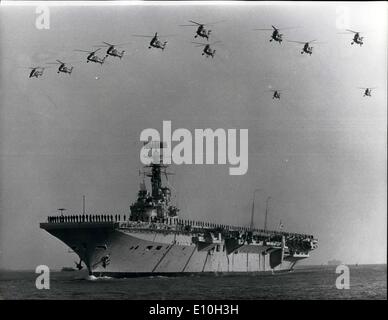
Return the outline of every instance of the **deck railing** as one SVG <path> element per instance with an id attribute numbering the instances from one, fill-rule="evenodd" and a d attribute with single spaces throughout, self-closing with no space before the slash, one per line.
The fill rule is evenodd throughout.
<path id="1" fill-rule="evenodd" d="M 177 227 L 182 230 L 191 231 L 197 231 L 206 229 L 210 229 L 221 232 L 251 232 L 254 234 L 262 234 L 269 237 L 276 236 L 286 236 L 287 238 L 304 239 L 315 239 L 312 235 L 297 233 L 252 228 L 248 227 L 219 224 L 212 223 L 210 222 L 179 219 L 175 217 L 169 218 L 158 218 L 148 221 L 135 221 L 129 220 L 129 215 L 123 214 L 97 214 L 93 215 L 87 214 L 65 214 L 58 216 L 49 216 L 47 220 L 48 223 L 85 223 L 118 222 L 120 227 L 134 227 L 144 229 L 154 228 L 155 229 L 164 229 L 169 230 L 168 226 L 175 228 Z"/>

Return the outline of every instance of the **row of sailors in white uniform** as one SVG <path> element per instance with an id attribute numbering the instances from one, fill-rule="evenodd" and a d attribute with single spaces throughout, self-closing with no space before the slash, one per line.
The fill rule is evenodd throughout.
<path id="1" fill-rule="evenodd" d="M 80 215 L 70 215 L 52 216 L 48 216 L 48 222 L 51 223 L 66 223 L 70 222 L 74 223 L 89 222 L 116 222 L 121 221 L 121 215 L 119 214 L 112 215 L 107 214 L 93 215 L 87 215 L 84 214 Z M 123 215 L 123 218 L 125 222 L 125 215 Z"/>

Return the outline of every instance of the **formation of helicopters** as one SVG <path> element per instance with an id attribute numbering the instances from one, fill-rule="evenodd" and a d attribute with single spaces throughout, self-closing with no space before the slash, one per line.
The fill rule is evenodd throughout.
<path id="1" fill-rule="evenodd" d="M 194 39 L 201 38 L 208 42 L 190 42 L 197 47 L 202 47 L 202 56 L 214 58 L 216 53 L 216 49 L 211 48 L 222 41 L 214 41 L 209 43 L 212 34 L 212 30 L 205 28 L 223 22 L 223 20 L 215 22 L 207 23 L 198 22 L 193 20 L 189 20 L 189 24 L 183 24 L 178 26 L 185 27 L 195 27 Z M 115 57 L 121 60 L 124 56 L 125 50 L 119 50 L 118 48 L 130 43 L 113 44 L 103 41 L 100 45 L 96 45 L 97 50 L 85 50 L 77 49 L 73 51 L 87 53 L 86 60 L 87 63 L 91 62 L 99 64 L 102 66 L 108 57 Z M 134 37 L 151 38 L 147 49 L 159 49 L 163 52 L 166 48 L 168 43 L 167 38 L 174 35 L 168 35 L 160 36 L 156 31 L 154 35 L 131 35 Z M 273 25 L 269 28 L 264 28 L 252 29 L 256 31 L 271 31 L 269 42 L 276 42 L 280 44 L 284 41 L 284 34 L 280 31 L 294 29 L 299 27 L 291 27 L 279 28 Z M 317 40 L 304 41 L 286 40 L 288 42 L 302 45 L 301 54 L 312 56 L 314 47 L 310 44 L 318 44 Z M 48 62 L 47 65 L 58 65 L 57 73 L 63 73 L 71 75 L 74 68 L 70 62 L 64 62 L 58 59 L 54 62 Z M 345 31 L 337 34 L 347 34 L 353 35 L 351 45 L 357 44 L 361 47 L 364 43 L 364 38 L 359 31 L 355 31 L 350 29 L 345 29 Z M 37 78 L 42 77 L 45 70 L 49 66 L 35 66 L 30 67 L 29 78 Z M 373 88 L 367 87 L 358 87 L 364 91 L 363 97 L 371 97 Z M 272 94 L 272 99 L 280 100 L 281 90 L 277 89 L 271 89 Z M 104 56 L 98 56 L 97 52 L 106 47 L 106 51 Z"/>

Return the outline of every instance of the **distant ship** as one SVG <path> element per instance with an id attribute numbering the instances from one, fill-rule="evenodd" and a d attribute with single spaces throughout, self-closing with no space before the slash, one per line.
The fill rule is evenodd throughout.
<path id="1" fill-rule="evenodd" d="M 178 218 L 179 209 L 171 203 L 171 188 L 162 185 L 162 174 L 167 177 L 167 166 L 161 161 L 154 161 L 145 168 L 136 201 L 130 206 L 130 216 L 114 214 L 92 215 L 88 214 L 49 216 L 47 222 L 40 223 L 40 227 L 59 239 L 72 249 L 86 266 L 90 275 L 120 277 L 156 275 L 167 275 L 241 273 L 256 273 L 292 270 L 297 262 L 309 257 L 309 252 L 317 247 L 317 240 L 311 235 L 267 230 L 250 227 L 235 226 Z M 144 177 L 150 177 L 152 192 L 147 191 Z"/>
<path id="2" fill-rule="evenodd" d="M 333 266 L 337 266 L 342 264 L 343 263 L 339 260 L 333 259 L 334 260 L 329 260 L 328 263 L 328 265 Z"/>
<path id="3" fill-rule="evenodd" d="M 75 271 L 77 270 L 71 267 L 64 267 L 60 270 L 63 272 L 70 272 Z"/>

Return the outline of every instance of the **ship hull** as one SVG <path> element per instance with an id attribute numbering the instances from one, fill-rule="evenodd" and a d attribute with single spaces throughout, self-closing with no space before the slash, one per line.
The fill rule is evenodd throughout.
<path id="1" fill-rule="evenodd" d="M 306 257 L 288 255 L 282 248 L 260 245 L 237 245 L 231 249 L 223 241 L 206 243 L 194 241 L 191 234 L 183 233 L 175 233 L 158 230 L 138 230 L 134 228 L 125 228 L 119 227 L 118 223 L 110 222 L 100 223 L 59 223 L 55 224 L 45 223 L 40 224 L 42 228 L 65 243 L 77 254 L 87 267 L 90 275 L 100 276 L 129 277 L 158 275 L 171 276 L 198 274 L 205 275 L 211 274 L 216 275 L 261 274 L 291 270 L 298 261 Z"/>

